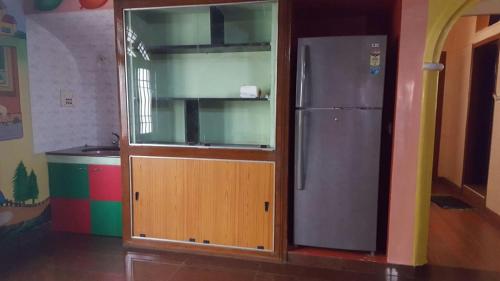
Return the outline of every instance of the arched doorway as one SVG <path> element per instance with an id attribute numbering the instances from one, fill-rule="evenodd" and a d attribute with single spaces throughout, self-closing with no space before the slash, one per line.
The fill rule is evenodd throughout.
<path id="1" fill-rule="evenodd" d="M 417 265 L 426 263 L 427 259 L 427 242 L 429 230 L 429 205 L 431 193 L 435 130 L 438 86 L 440 66 L 439 65 L 441 53 L 447 37 L 452 27 L 464 13 L 475 5 L 481 1 L 475 0 L 464 0 L 460 1 L 452 0 L 441 0 L 437 1 L 429 0 L 429 12 L 428 27 L 424 57 L 423 93 L 421 106 L 419 146 L 417 172 L 417 187 L 415 257 L 415 261 Z"/>

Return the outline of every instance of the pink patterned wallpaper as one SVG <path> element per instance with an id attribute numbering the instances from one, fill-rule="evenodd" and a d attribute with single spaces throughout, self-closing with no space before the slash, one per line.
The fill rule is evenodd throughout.
<path id="1" fill-rule="evenodd" d="M 111 145 L 111 132 L 119 132 L 119 113 L 114 33 L 114 25 L 113 10 L 105 10 L 28 15 L 27 21 L 29 69 L 33 123 L 34 145 L 36 152 L 44 152 L 84 145 Z M 74 101 L 74 107 L 61 107 L 60 91 L 72 93 Z"/>

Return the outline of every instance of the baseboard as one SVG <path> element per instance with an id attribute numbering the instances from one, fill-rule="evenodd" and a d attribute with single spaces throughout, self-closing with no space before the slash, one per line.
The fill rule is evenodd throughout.
<path id="1" fill-rule="evenodd" d="M 462 191 L 461 198 L 469 204 L 476 208 L 481 209 L 485 209 L 486 207 L 485 202 L 485 198 L 480 195 L 476 192 L 467 187 L 462 189 Z"/>
<path id="2" fill-rule="evenodd" d="M 444 177 L 438 177 L 433 180 L 436 181 L 443 183 L 443 184 L 451 186 L 457 189 L 457 191 L 460 191 L 462 189 L 461 186 L 458 185 L 454 183 L 448 179 Z"/>

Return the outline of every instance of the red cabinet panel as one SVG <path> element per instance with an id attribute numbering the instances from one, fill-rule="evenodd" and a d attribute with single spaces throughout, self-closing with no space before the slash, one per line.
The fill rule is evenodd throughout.
<path id="1" fill-rule="evenodd" d="M 89 165 L 88 168 L 89 177 L 90 193 L 90 200 L 107 201 L 112 201 L 121 202 L 122 198 L 121 189 L 121 166 L 99 165 Z"/>
<path id="2" fill-rule="evenodd" d="M 90 201 L 83 199 L 59 199 L 51 198 L 51 204 L 52 224 L 53 230 L 58 231 L 64 231 L 80 233 L 90 233 L 91 226 L 90 219 Z"/>

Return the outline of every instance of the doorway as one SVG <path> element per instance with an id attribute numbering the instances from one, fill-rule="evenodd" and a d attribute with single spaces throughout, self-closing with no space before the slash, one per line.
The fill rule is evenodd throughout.
<path id="1" fill-rule="evenodd" d="M 463 176 L 462 181 L 464 187 L 470 189 L 482 197 L 486 196 L 489 166 L 491 141 L 493 123 L 494 103 L 493 95 L 496 89 L 498 57 L 499 55 L 498 40 L 490 43 L 476 47 L 473 51 L 471 82 L 467 120 L 465 147 L 464 155 Z"/>
<path id="2" fill-rule="evenodd" d="M 498 262 L 500 254 L 497 250 L 500 245 L 500 216 L 489 209 L 493 204 L 487 205 L 485 198 L 491 199 L 497 197 L 494 191 L 496 183 L 490 181 L 496 177 L 490 169 L 495 167 L 495 154 L 491 149 L 499 146 L 493 137 L 500 128 L 500 122 L 494 122 L 495 103 L 493 97 L 497 88 L 500 31 L 488 24 L 491 16 L 479 15 L 465 15 L 456 22 L 448 34 L 442 50 L 440 62 L 445 65 L 445 70 L 440 73 L 437 85 L 437 101 L 435 148 L 432 193 L 432 202 L 430 206 L 428 250 L 428 260 L 431 265 L 493 271 L 499 273 Z M 483 30 L 489 32 L 489 38 L 481 37 Z M 493 162 L 490 168 L 490 157 Z"/>

